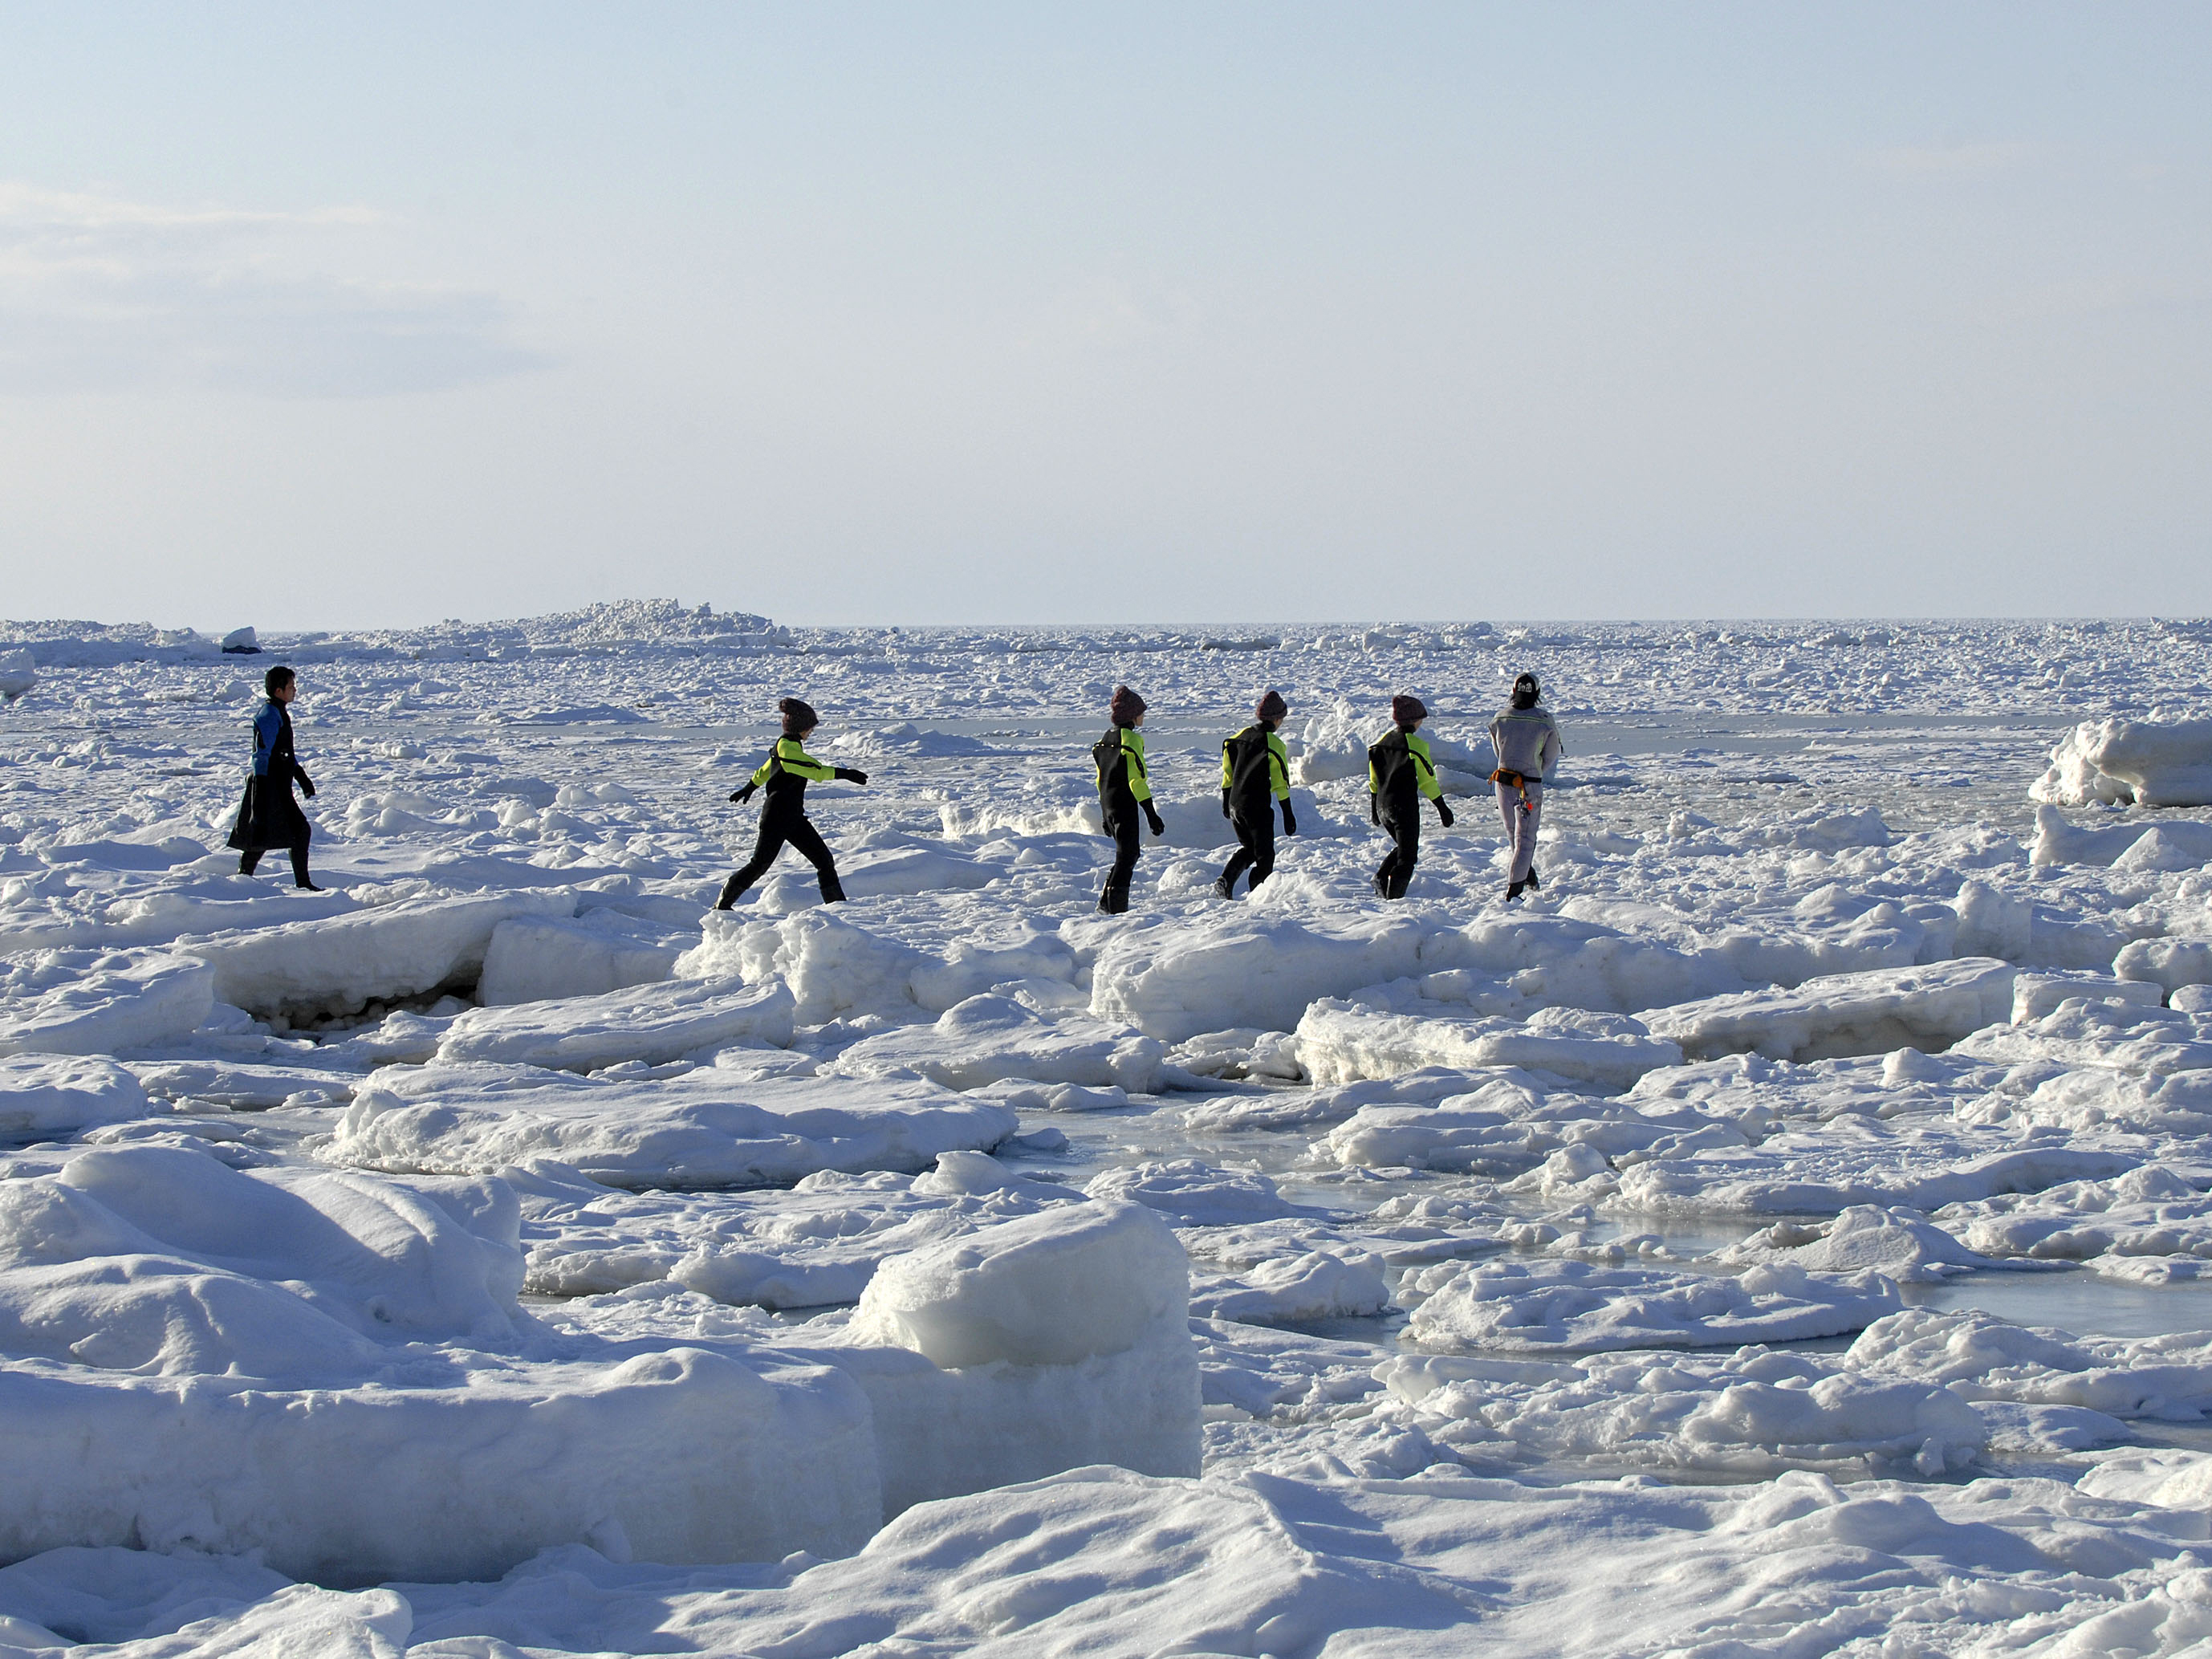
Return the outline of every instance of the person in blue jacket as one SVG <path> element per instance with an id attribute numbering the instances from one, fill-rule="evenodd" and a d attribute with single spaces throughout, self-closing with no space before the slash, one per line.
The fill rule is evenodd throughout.
<path id="1" fill-rule="evenodd" d="M 742 805 L 763 787 L 766 791 L 755 852 L 750 861 L 729 878 L 714 908 L 726 911 L 765 873 L 787 843 L 796 848 L 815 868 L 823 903 L 841 902 L 846 898 L 830 850 L 805 812 L 805 784 L 833 778 L 865 786 L 869 780 L 864 770 L 824 764 L 805 752 L 803 739 L 819 724 L 815 710 L 801 699 L 786 697 L 778 703 L 783 729 L 769 757 L 729 799 Z"/>
<path id="2" fill-rule="evenodd" d="M 264 677 L 266 700 L 252 722 L 253 757 L 237 818 L 227 844 L 240 852 L 240 874 L 252 875 L 264 852 L 279 848 L 289 851 L 296 888 L 310 891 L 325 890 L 312 881 L 307 863 L 312 827 L 291 792 L 295 781 L 310 799 L 317 793 L 315 785 L 295 757 L 289 707 L 297 695 L 297 677 L 288 665 L 271 667 Z"/>

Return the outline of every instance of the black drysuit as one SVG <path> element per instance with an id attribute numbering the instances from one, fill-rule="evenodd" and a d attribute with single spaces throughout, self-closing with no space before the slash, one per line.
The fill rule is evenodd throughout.
<path id="1" fill-rule="evenodd" d="M 1272 872 L 1275 863 L 1274 802 L 1282 801 L 1286 834 L 1295 830 L 1290 806 L 1286 745 L 1265 722 L 1257 722 L 1223 741 L 1223 802 L 1239 842 L 1239 851 L 1232 855 L 1216 884 L 1224 896 L 1232 892 L 1237 878 L 1249 869 L 1249 889 L 1256 889 Z"/>
<path id="2" fill-rule="evenodd" d="M 1425 740 L 1412 731 L 1399 727 L 1370 747 L 1370 811 L 1376 822 L 1390 835 L 1395 844 L 1374 877 L 1376 890 L 1386 900 L 1404 898 L 1418 860 L 1419 840 L 1419 804 L 1424 795 L 1437 802 L 1441 820 L 1449 826 L 1451 820 Z"/>
<path id="3" fill-rule="evenodd" d="M 1123 914 L 1128 909 L 1131 884 L 1140 849 L 1139 813 L 1153 814 L 1144 741 L 1134 727 L 1115 726 L 1093 747 L 1104 830 L 1115 841 L 1115 857 L 1101 894 L 1098 909 L 1105 914 Z"/>
<path id="4" fill-rule="evenodd" d="M 765 873 L 787 842 L 814 866 L 823 902 L 841 902 L 845 897 L 830 850 L 805 813 L 805 792 L 807 782 L 847 775 L 848 769 L 827 765 L 805 754 L 800 738 L 787 735 L 779 738 L 769 759 L 751 775 L 750 788 L 764 788 L 765 794 L 755 851 L 749 862 L 728 878 L 715 908 L 727 909 Z"/>

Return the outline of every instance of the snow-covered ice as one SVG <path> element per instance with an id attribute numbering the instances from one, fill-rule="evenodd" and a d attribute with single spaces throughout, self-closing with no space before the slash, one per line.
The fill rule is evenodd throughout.
<path id="1" fill-rule="evenodd" d="M 2036 799 L 2073 806 L 2098 803 L 2163 807 L 2212 805 L 2212 720 L 2167 721 L 2109 719 L 2081 723 L 2051 751 L 2050 769 L 2033 787 Z"/>
<path id="2" fill-rule="evenodd" d="M 649 602 L 500 624 L 252 639 L 298 671 L 319 894 L 225 853 L 256 696 L 218 630 L 0 623 L 0 1654 L 301 1652 L 478 1659 L 605 1652 L 1423 1654 L 2181 1653 L 2212 1642 L 2212 819 L 2206 790 L 2201 623 L 1373 627 L 1236 630 L 812 629 Z M 827 908 L 793 858 L 726 914 L 708 909 L 755 822 L 726 801 L 794 693 L 824 712 L 817 748 L 872 777 L 811 792 L 850 899 Z M 1299 830 L 1255 894 L 1220 901 L 1219 744 L 1266 684 L 1285 690 Z M 1540 674 L 1569 739 L 1526 902 L 1504 906 L 1484 728 L 1520 669 Z M 1428 827 L 1407 900 L 1376 900 L 1364 761 L 1394 690 L 1419 690 L 1457 827 Z M 1087 754 L 1114 684 L 1138 685 L 1167 835 L 1146 840 L 1128 915 L 1096 914 L 1103 842 Z"/>
<path id="3" fill-rule="evenodd" d="M 787 1046 L 793 1036 L 793 998 L 780 986 L 733 988 L 712 982 L 684 981 L 471 1010 L 454 1018 L 437 1040 L 437 1058 L 452 1062 L 474 1061 L 593 1072 L 626 1062 L 653 1064 L 675 1060 L 695 1051 L 708 1054 L 742 1042 Z"/>
<path id="4" fill-rule="evenodd" d="M 1856 1331 L 1900 1307 L 1894 1283 L 1869 1270 L 1850 1277 L 1812 1273 L 1791 1263 L 1760 1264 L 1736 1275 L 1671 1273 L 1640 1267 L 1613 1268 L 1567 1261 L 1534 1263 L 1494 1262 L 1426 1267 L 1413 1277 L 1422 1299 L 1413 1310 L 1408 1333 L 1419 1344 L 1443 1352 L 1555 1352 L 1739 1346 L 1745 1343 L 1803 1340 Z"/>

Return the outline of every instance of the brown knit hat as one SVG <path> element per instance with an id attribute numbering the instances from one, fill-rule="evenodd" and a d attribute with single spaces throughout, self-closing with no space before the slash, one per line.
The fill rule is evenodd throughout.
<path id="1" fill-rule="evenodd" d="M 784 733 L 789 736 L 802 736 L 819 725 L 818 718 L 813 708 L 803 700 L 793 697 L 781 699 L 777 707 L 781 716 Z"/>
<path id="2" fill-rule="evenodd" d="M 1255 708 L 1255 715 L 1261 721 L 1280 720 L 1287 715 L 1287 704 L 1278 690 L 1270 688 L 1260 699 Z"/>
<path id="3" fill-rule="evenodd" d="M 1427 717 L 1428 710 L 1419 698 L 1410 694 L 1394 695 L 1391 703 L 1391 714 L 1395 723 L 1401 727 L 1410 730 L 1417 722 Z"/>
<path id="4" fill-rule="evenodd" d="M 1119 684 L 1115 690 L 1109 705 L 1110 717 L 1116 726 L 1133 726 L 1138 717 L 1146 711 L 1147 705 L 1144 699 L 1125 684 Z"/>

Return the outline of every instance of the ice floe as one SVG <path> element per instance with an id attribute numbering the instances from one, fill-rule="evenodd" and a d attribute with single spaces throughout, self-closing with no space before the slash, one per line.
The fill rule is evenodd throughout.
<path id="1" fill-rule="evenodd" d="M 258 636 L 301 669 L 299 740 L 318 779 L 315 894 L 225 854 L 252 684 L 212 635 L 137 626 L 0 624 L 37 676 L 0 732 L 0 1647 L 499 1655 L 647 1650 L 1191 1652 L 1996 1650 L 2179 1652 L 2211 1638 L 2197 1430 L 2211 1405 L 2212 823 L 2170 805 L 2203 717 L 2201 629 L 2166 623 L 812 630 L 654 603 L 374 635 Z M 1553 686 L 1574 754 L 1548 804 L 1540 889 L 1506 906 L 1486 807 L 1425 835 L 1410 898 L 1376 902 L 1363 750 L 1393 690 L 1421 688 L 1447 792 L 1486 802 L 1487 714 L 1523 665 Z M 815 792 L 850 900 L 829 908 L 791 860 L 731 913 L 707 911 L 754 823 L 728 803 L 791 693 L 811 696 L 872 785 Z M 1300 830 L 1257 893 L 1220 902 L 1219 742 L 1267 683 L 1286 689 Z M 1099 915 L 1093 702 L 1141 681 L 1167 836 L 1146 841 L 1128 915 Z"/>
<path id="2" fill-rule="evenodd" d="M 2110 719 L 2079 724 L 2051 752 L 2050 769 L 2033 787 L 2039 800 L 2076 805 L 2097 802 L 2157 807 L 2212 805 L 2212 720 L 2152 721 Z"/>

